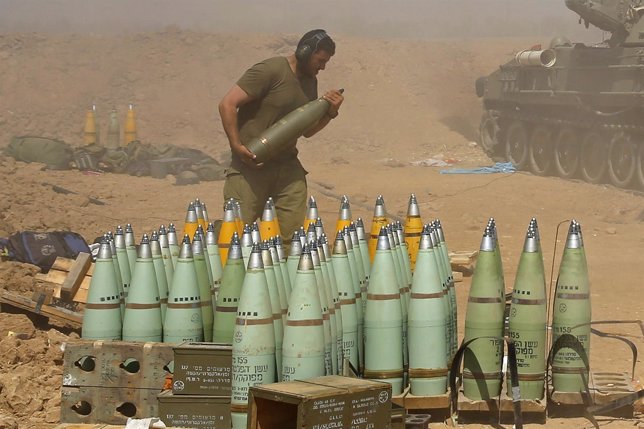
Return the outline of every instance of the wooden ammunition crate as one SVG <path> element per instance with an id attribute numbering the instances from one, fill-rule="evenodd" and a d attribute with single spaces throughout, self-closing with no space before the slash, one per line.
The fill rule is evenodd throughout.
<path id="1" fill-rule="evenodd" d="M 125 429 L 125 425 L 96 424 L 69 423 L 62 423 L 50 429 Z M 179 429 L 181 428 L 167 427 L 165 429 Z"/>
<path id="2" fill-rule="evenodd" d="M 125 424 L 128 417 L 137 418 L 143 418 L 157 416 L 157 396 L 161 390 L 157 389 L 105 388 L 96 387 L 62 387 L 61 394 L 61 422 L 70 423 L 96 423 Z"/>
<path id="3" fill-rule="evenodd" d="M 252 387 L 249 389 L 248 429 L 287 429 L 323 427 L 329 429 L 351 428 L 356 429 L 389 428 L 391 423 L 391 384 L 338 376 L 326 376 L 300 381 L 284 382 Z"/>
<path id="4" fill-rule="evenodd" d="M 158 395 L 158 415 L 163 422 L 167 425 L 179 427 L 219 429 L 231 429 L 231 420 L 230 397 L 195 395 L 173 395 L 172 391 L 168 390 Z"/>
<path id="5" fill-rule="evenodd" d="M 122 429 L 126 426 L 120 425 L 96 424 L 89 424 L 67 423 L 63 423 L 52 428 L 55 429 Z"/>
<path id="6" fill-rule="evenodd" d="M 174 348 L 174 362 L 173 395 L 198 395 L 231 396 L 232 356 L 232 346 L 225 344 L 190 342 L 185 342 Z"/>
<path id="7" fill-rule="evenodd" d="M 63 386 L 73 387 L 88 386 L 120 388 L 155 389 L 159 391 L 163 389 L 165 379 L 168 374 L 167 368 L 171 366 L 174 356 L 171 344 L 149 342 L 145 343 L 117 341 L 96 341 L 80 340 L 80 341 L 66 343 L 64 355 Z M 94 369 L 89 371 L 81 367 L 81 358 L 88 358 L 94 362 Z"/>
<path id="8" fill-rule="evenodd" d="M 81 340 L 67 343 L 65 347 L 63 369 L 63 386 L 61 392 L 61 423 L 90 423 L 125 424 L 128 417 L 141 418 L 157 416 L 157 396 L 162 390 L 169 374 L 166 369 L 172 366 L 173 355 L 172 344 L 156 343 L 142 343 L 115 341 L 96 341 Z"/>

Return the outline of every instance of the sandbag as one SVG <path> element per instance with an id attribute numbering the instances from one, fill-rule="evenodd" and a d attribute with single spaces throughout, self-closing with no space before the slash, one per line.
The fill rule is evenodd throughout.
<path id="1" fill-rule="evenodd" d="M 69 169 L 71 161 L 73 157 L 73 150 L 68 144 L 61 140 L 34 136 L 19 136 L 12 138 L 10 143 L 6 150 L 7 155 L 12 157 L 19 161 L 28 162 L 37 162 L 46 164 L 48 168 L 53 169 L 62 170 Z"/>

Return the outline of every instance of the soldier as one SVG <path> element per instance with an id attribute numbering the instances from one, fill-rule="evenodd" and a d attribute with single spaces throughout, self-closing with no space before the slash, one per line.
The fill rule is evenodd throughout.
<path id="1" fill-rule="evenodd" d="M 288 244 L 293 233 L 301 224 L 306 212 L 307 185 L 305 177 L 306 173 L 297 156 L 296 139 L 271 159 L 263 163 L 256 162 L 255 156 L 245 145 L 290 112 L 318 97 L 316 76 L 326 65 L 335 52 L 335 43 L 323 29 L 308 31 L 300 40 L 294 53 L 286 57 L 280 56 L 267 59 L 249 68 L 219 103 L 219 111 L 224 129 L 227 135 L 232 154 L 231 166 L 227 169 L 224 190 L 224 200 L 234 198 L 239 201 L 243 222 L 249 224 L 261 216 L 264 205 L 269 197 L 273 198 L 284 241 Z M 339 90 L 330 90 L 322 96 L 331 104 L 327 114 L 303 135 L 308 138 L 324 128 L 337 114 L 344 97 Z"/>

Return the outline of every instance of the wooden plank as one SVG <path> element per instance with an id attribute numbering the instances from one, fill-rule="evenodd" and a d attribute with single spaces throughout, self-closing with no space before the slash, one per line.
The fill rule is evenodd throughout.
<path id="1" fill-rule="evenodd" d="M 482 411 L 486 412 L 493 411 L 498 411 L 499 405 L 496 399 L 494 400 L 472 400 L 464 396 L 463 390 L 459 388 L 457 407 L 459 412 L 468 411 L 466 412 L 473 411 L 479 412 Z"/>
<path id="2" fill-rule="evenodd" d="M 454 266 L 463 265 L 467 265 L 471 264 L 473 260 L 471 258 L 464 256 L 458 256 L 456 257 L 451 257 L 450 259 L 450 263 Z"/>
<path id="3" fill-rule="evenodd" d="M 507 395 L 507 383 L 504 383 L 504 387 L 500 397 L 492 400 L 472 400 L 464 396 L 463 391 L 459 389 L 458 402 L 458 412 L 472 411 L 497 413 L 499 411 L 505 413 L 514 413 L 514 406 L 512 398 Z M 543 398 L 540 400 L 532 400 L 524 399 L 520 400 L 522 413 L 532 413 L 542 415 L 545 419 L 546 407 L 547 401 Z"/>
<path id="4" fill-rule="evenodd" d="M 453 271 L 455 271 L 469 274 L 473 271 L 476 260 L 478 256 L 478 250 L 474 251 L 457 251 L 449 252 L 450 265 Z"/>
<path id="5" fill-rule="evenodd" d="M 31 300 L 42 305 L 47 305 L 51 304 L 54 291 L 51 289 L 45 288 L 41 288 L 41 289 L 34 291 L 31 297 Z"/>
<path id="6" fill-rule="evenodd" d="M 392 403 L 404 407 L 407 412 L 413 414 L 413 410 L 442 410 L 447 413 L 450 407 L 450 398 L 449 391 L 442 395 L 424 396 L 420 396 L 412 395 L 409 385 L 403 392 L 404 393 L 392 397 Z"/>
<path id="7" fill-rule="evenodd" d="M 53 297 L 60 299 L 61 297 L 61 293 L 62 283 L 50 282 L 48 277 L 51 272 L 45 274 L 39 273 L 35 275 L 36 283 L 37 287 L 45 289 L 45 288 L 53 290 Z"/>
<path id="8" fill-rule="evenodd" d="M 425 396 L 417 396 L 409 394 L 404 397 L 404 407 L 408 410 L 423 410 L 442 409 L 449 410 L 450 404 L 450 397 L 449 392 L 441 395 Z"/>
<path id="9" fill-rule="evenodd" d="M 61 297 L 61 291 L 62 285 L 55 285 L 53 289 L 53 297 L 60 299 Z"/>
<path id="10" fill-rule="evenodd" d="M 64 271 L 50 270 L 45 276 L 43 280 L 47 282 L 62 285 L 66 279 L 68 275 L 68 273 Z"/>
<path id="11" fill-rule="evenodd" d="M 53 286 L 53 297 L 58 298 L 66 298 L 78 302 L 86 303 L 88 289 L 93 271 L 94 265 L 91 260 L 91 255 L 83 252 L 81 252 L 75 261 L 68 258 L 57 257 L 51 270 L 46 274 L 37 274 L 35 277 L 38 281 L 50 283 L 58 286 Z M 83 291 L 79 292 L 80 289 L 86 289 Z"/>
<path id="12" fill-rule="evenodd" d="M 50 271 L 46 274 L 38 274 L 35 276 L 37 280 L 45 282 L 57 284 L 62 286 L 68 277 L 68 273 L 61 271 Z M 91 279 L 91 275 L 86 274 L 82 279 L 88 279 L 88 281 Z"/>
<path id="13" fill-rule="evenodd" d="M 397 395 L 393 395 L 391 399 L 392 403 L 399 406 L 404 408 L 404 400 L 405 396 L 409 393 L 411 387 L 407 386 L 401 394 Z"/>
<path id="14" fill-rule="evenodd" d="M 322 376 L 311 378 L 304 380 L 307 383 L 324 386 L 329 386 L 345 390 L 352 393 L 355 392 L 360 392 L 383 387 L 383 382 L 365 379 L 361 379 L 341 376 L 339 375 L 329 375 L 327 376 Z"/>
<path id="15" fill-rule="evenodd" d="M 66 258 L 61 257 L 57 257 L 55 261 L 50 270 L 56 271 L 69 272 L 72 270 L 73 266 L 77 260 Z M 91 264 L 86 273 L 86 275 L 93 275 L 93 264 Z M 81 254 L 86 255 L 90 255 L 86 253 L 82 252 L 78 254 L 81 255 Z"/>
<path id="16" fill-rule="evenodd" d="M 276 383 L 261 385 L 255 393 L 256 397 L 277 401 L 297 404 L 304 400 L 309 400 L 342 394 L 343 390 L 330 386 L 324 386 L 308 383 L 305 381 L 295 380 L 297 381 L 291 381 Z"/>
<path id="17" fill-rule="evenodd" d="M 68 258 L 60 257 L 60 256 L 55 259 L 53 266 L 52 264 L 51 270 L 54 270 L 68 272 L 70 271 L 75 261 L 76 260 Z"/>
<path id="18" fill-rule="evenodd" d="M 66 278 L 61 277 L 66 273 L 59 271 L 51 271 L 47 274 L 37 274 L 35 277 L 38 281 L 42 283 L 44 288 L 51 288 L 53 291 L 53 297 L 60 299 L 65 296 L 61 296 L 62 290 L 62 286 Z M 89 288 L 91 281 L 91 276 L 85 275 L 81 280 L 79 286 L 74 294 L 69 294 L 66 296 L 74 296 L 71 300 L 82 303 L 86 303 Z"/>
<path id="19" fill-rule="evenodd" d="M 84 280 L 82 281 L 80 286 L 75 295 L 74 296 L 73 301 L 76 302 L 85 304 L 87 302 L 87 298 L 91 281 L 91 277 L 87 276 L 86 276 Z"/>
<path id="20" fill-rule="evenodd" d="M 450 257 L 455 256 L 466 256 L 470 258 L 477 256 L 479 252 L 479 250 L 457 250 L 453 251 L 450 251 L 449 254 Z"/>
<path id="21" fill-rule="evenodd" d="M 37 302 L 35 302 L 28 298 L 20 295 L 3 290 L 4 291 L 0 291 L 0 302 L 37 314 L 43 315 L 49 318 L 52 318 L 60 322 L 66 323 L 74 327 L 78 328 L 82 327 L 82 314 L 61 308 L 47 305 L 39 306 Z"/>
<path id="22" fill-rule="evenodd" d="M 92 263 L 91 255 L 81 251 L 72 265 L 68 275 L 62 285 L 61 292 L 71 297 L 75 295 L 79 288 L 81 283 L 84 279 L 87 272 Z"/>

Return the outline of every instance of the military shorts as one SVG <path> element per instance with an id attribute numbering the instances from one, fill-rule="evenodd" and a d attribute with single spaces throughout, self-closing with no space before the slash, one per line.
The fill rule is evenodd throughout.
<path id="1" fill-rule="evenodd" d="M 264 165 L 261 169 L 253 169 L 245 167 L 229 167 L 226 172 L 226 180 L 224 186 L 224 200 L 235 198 L 240 203 L 242 220 L 244 224 L 250 224 L 261 218 L 265 204 L 269 197 L 273 198 L 282 237 L 286 248 L 288 248 L 294 231 L 302 225 L 306 214 L 307 192 L 306 172 L 298 159 L 294 158 Z"/>

